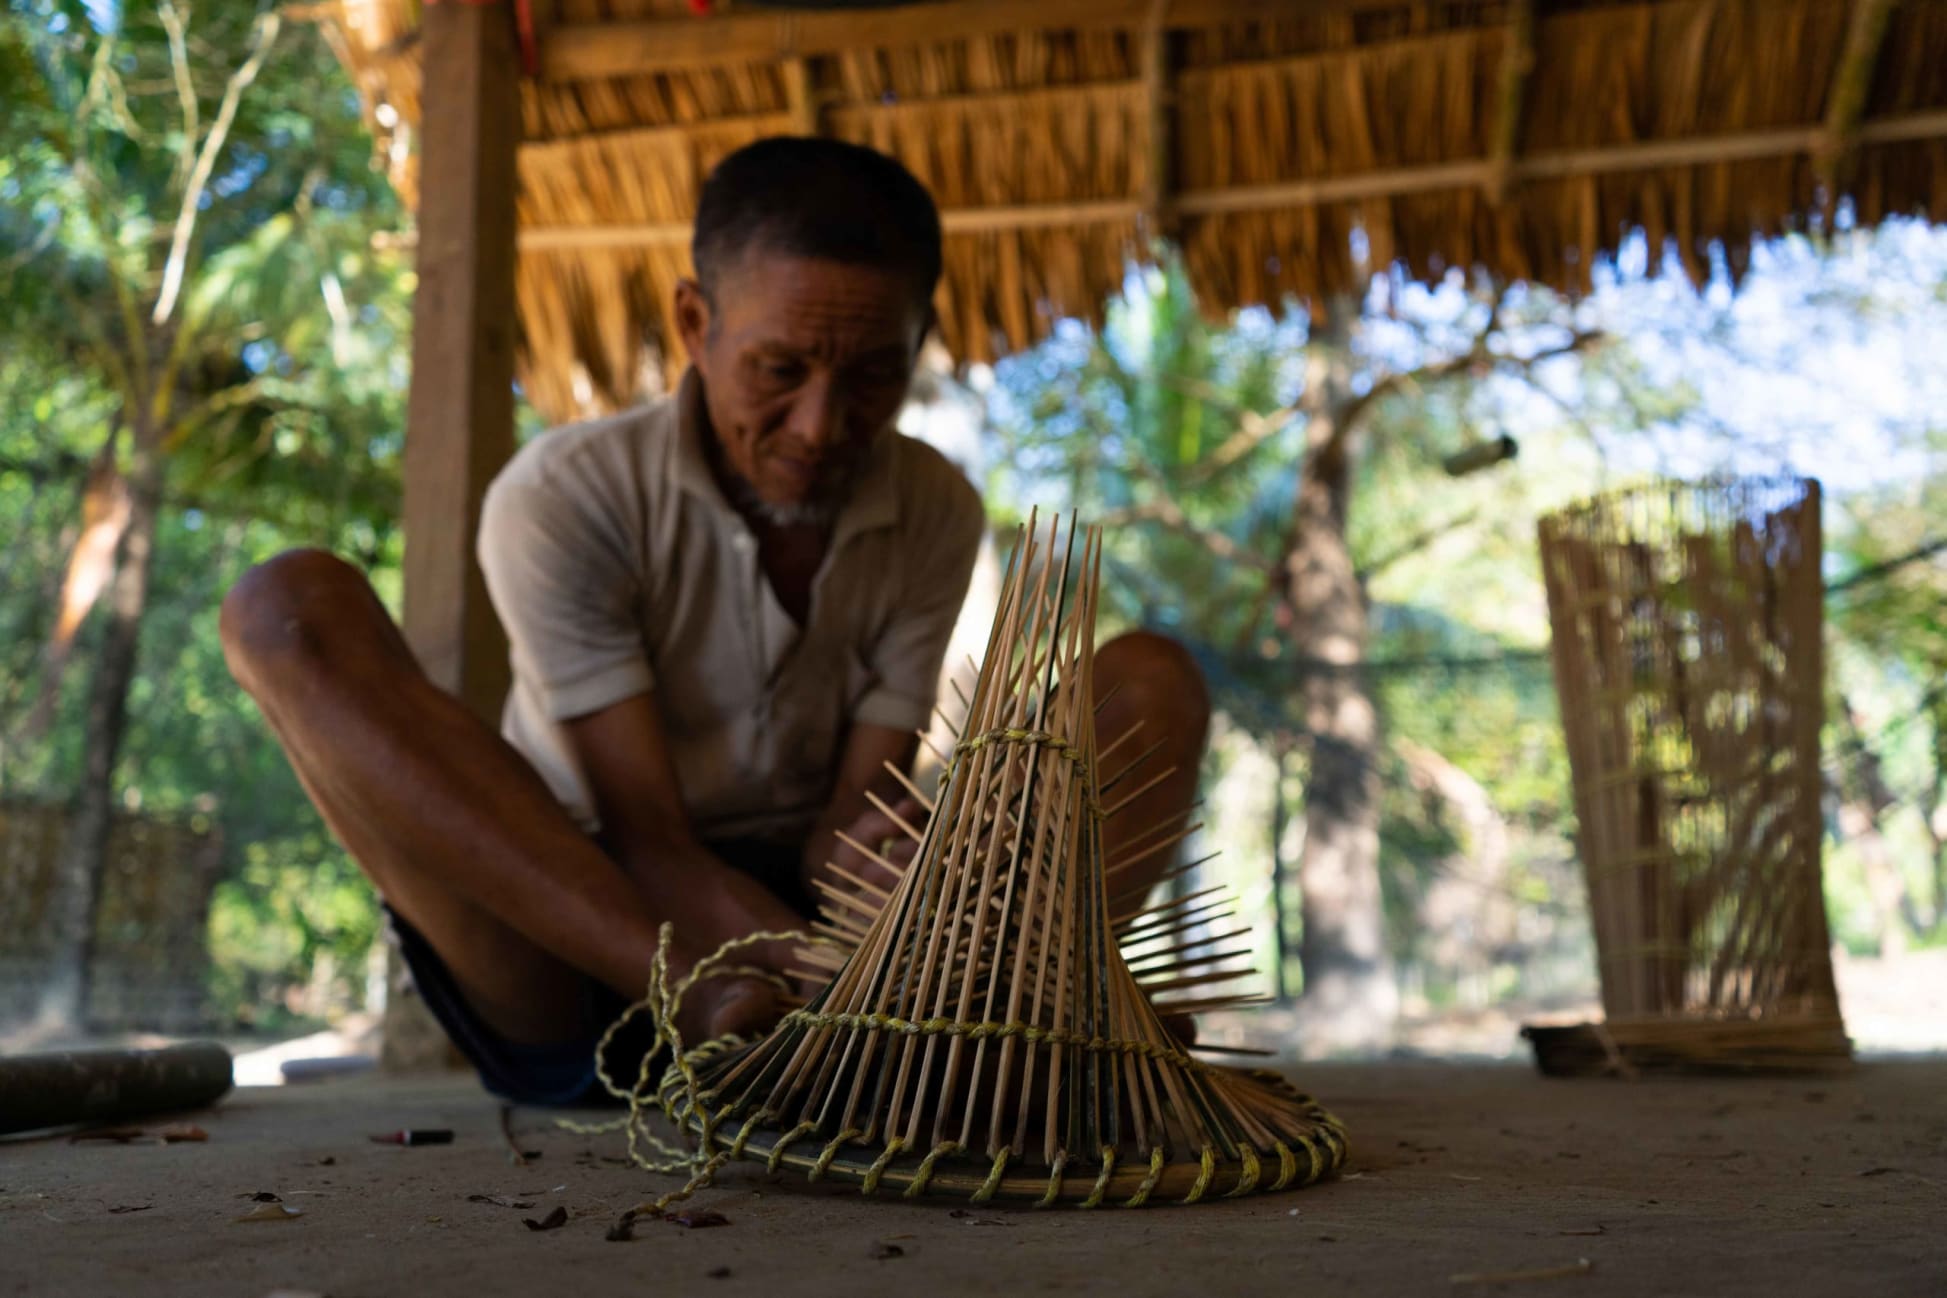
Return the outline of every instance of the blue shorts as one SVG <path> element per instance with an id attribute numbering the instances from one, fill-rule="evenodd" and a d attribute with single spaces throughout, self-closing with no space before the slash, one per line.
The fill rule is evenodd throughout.
<path id="1" fill-rule="evenodd" d="M 484 1022 L 471 1007 L 438 952 L 408 920 L 385 908 L 403 960 L 425 1005 L 461 1052 L 475 1067 L 485 1088 L 512 1103 L 551 1106 L 613 1103 L 596 1074 L 596 1048 L 607 1029 L 631 1001 L 592 977 L 584 979 L 580 1022 L 574 1035 L 562 1042 L 537 1045 L 509 1041 Z M 816 910 L 798 874 L 802 851 L 798 845 L 736 840 L 709 844 L 714 854 L 762 883 L 807 918 Z M 653 1037 L 646 1018 L 637 1018 L 611 1041 L 603 1059 L 610 1077 L 625 1086 L 634 1082 Z"/>

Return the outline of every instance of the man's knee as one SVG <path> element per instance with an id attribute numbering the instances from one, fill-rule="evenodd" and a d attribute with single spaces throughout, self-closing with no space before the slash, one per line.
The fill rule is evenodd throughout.
<path id="1" fill-rule="evenodd" d="M 284 666 L 325 659 L 330 635 L 345 628 L 355 611 L 361 611 L 372 596 L 364 575 L 351 565 L 322 549 L 298 549 L 284 552 L 251 568 L 228 592 L 220 609 L 219 632 L 226 661 L 237 680 L 253 692 L 272 664 Z"/>
<path id="2" fill-rule="evenodd" d="M 1187 648 L 1173 637 L 1150 631 L 1132 631 L 1119 636 L 1099 647 L 1095 657 L 1095 672 L 1100 687 L 1115 688 L 1119 703 L 1143 712 L 1161 711 L 1178 720 L 1207 719 L 1210 707 L 1208 692 L 1202 671 Z"/>

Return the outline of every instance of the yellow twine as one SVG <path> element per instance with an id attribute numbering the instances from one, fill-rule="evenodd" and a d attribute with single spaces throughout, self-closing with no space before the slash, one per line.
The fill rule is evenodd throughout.
<path id="1" fill-rule="evenodd" d="M 1320 1176 L 1326 1164 L 1314 1141 L 1304 1135 L 1295 1137 L 1299 1146 L 1306 1154 L 1309 1166 L 1304 1183 L 1309 1184 Z"/>
<path id="2" fill-rule="evenodd" d="M 972 1197 L 971 1202 L 984 1204 L 990 1200 L 1000 1185 L 1006 1164 L 1011 1156 L 1011 1147 L 1004 1146 L 995 1157 L 988 1178 Z"/>
<path id="3" fill-rule="evenodd" d="M 958 1141 L 943 1140 L 926 1155 L 916 1169 L 912 1180 L 904 1192 L 905 1198 L 916 1198 L 924 1193 L 924 1189 L 932 1177 L 936 1162 L 944 1155 L 960 1151 L 962 1147 Z"/>
<path id="4" fill-rule="evenodd" d="M 624 1129 L 631 1163 L 653 1172 L 687 1174 L 686 1184 L 630 1211 L 657 1215 L 708 1186 L 725 1162 L 742 1155 L 760 1124 L 778 1115 L 762 1108 L 745 1119 L 728 1147 L 719 1149 L 717 1131 L 735 1114 L 736 1101 L 708 1109 L 718 1092 L 703 1089 L 697 1063 L 742 1042 L 725 1036 L 686 1049 L 675 1023 L 685 994 L 702 979 L 754 975 L 789 988 L 777 974 L 753 966 L 728 964 L 731 954 L 763 942 L 794 941 L 830 945 L 830 939 L 794 932 L 765 931 L 726 942 L 680 978 L 672 978 L 667 963 L 673 928 L 664 924 L 644 996 L 607 1027 L 596 1048 L 596 1074 L 607 1093 L 628 1103 L 629 1113 L 617 1122 L 589 1124 L 561 1118 L 560 1127 L 587 1135 Z M 883 1013 L 843 1014 L 800 1009 L 785 1016 L 783 1024 L 875 1030 L 908 1035 L 947 1035 L 976 1040 L 1010 1038 L 1168 1062 L 1190 1071 L 1208 1071 L 1208 1066 L 1170 1045 L 1085 1035 L 1018 1022 L 965 1022 L 942 1018 L 914 1021 Z M 605 1054 L 622 1027 L 646 1012 L 653 1034 L 632 1085 L 624 1086 L 607 1072 Z M 1310 1163 L 1306 1184 L 1343 1156 L 1343 1142 L 1332 1116 L 1313 1104 L 1307 1114 L 1322 1123 L 1317 1138 L 1295 1137 Z M 699 1119 L 696 1147 L 688 1150 L 664 1142 L 649 1125 L 659 1111 L 683 1132 L 686 1117 Z M 922 1195 L 941 1157 L 961 1151 L 958 1142 L 942 1141 L 921 1159 L 904 1195 Z M 862 1190 L 873 1194 L 907 1141 L 894 1137 L 862 1175 Z M 1150 1167 L 1126 1206 L 1143 1206 L 1159 1183 L 1166 1161 L 1161 1146 L 1150 1150 Z M 1003 1146 L 971 1201 L 986 1204 L 999 1190 L 1013 1150 Z M 789 1146 L 817 1130 L 817 1123 L 806 1120 L 778 1138 L 767 1153 L 766 1166 L 775 1173 Z M 844 1144 L 864 1134 L 851 1127 L 824 1145 L 809 1175 L 814 1182 L 824 1177 Z M 1237 1197 L 1257 1188 L 1263 1170 L 1255 1149 L 1245 1146 L 1239 1183 L 1225 1197 Z M 1103 1145 L 1101 1169 L 1083 1208 L 1102 1204 L 1116 1166 L 1116 1149 Z M 1207 1192 L 1215 1172 L 1215 1151 L 1207 1146 L 1200 1151 L 1200 1172 L 1183 1204 L 1194 1203 Z M 1047 1189 L 1035 1206 L 1057 1202 L 1069 1153 L 1061 1149 L 1050 1167 Z M 1271 1190 L 1282 1189 L 1300 1174 L 1296 1156 L 1283 1142 L 1274 1142 L 1281 1171 Z M 998 732 L 969 741 L 1048 742 L 1062 752 L 1065 746 L 1040 732 Z M 667 1046 L 669 1060 L 658 1085 L 650 1085 L 650 1063 Z M 1310 1102 L 1284 1083 L 1294 1098 Z"/>
<path id="5" fill-rule="evenodd" d="M 862 1130 L 855 1128 L 847 1128 L 831 1140 L 822 1151 L 810 1172 L 808 1179 L 813 1182 L 821 1180 L 833 1161 L 842 1145 L 851 1140 L 859 1138 L 864 1134 Z"/>
<path id="6" fill-rule="evenodd" d="M 1236 1186 L 1225 1194 L 1225 1198 L 1238 1197 L 1247 1194 L 1254 1189 L 1260 1177 L 1261 1165 L 1256 1151 L 1249 1143 L 1241 1145 L 1240 1154 L 1243 1165 L 1243 1172 Z"/>
<path id="7" fill-rule="evenodd" d="M 1090 1052 L 1140 1056 L 1174 1064 L 1188 1071 L 1205 1072 L 1209 1066 L 1169 1044 L 1096 1036 L 1021 1022 L 974 1021 L 970 1022 L 941 1017 L 915 1021 L 884 1013 L 841 1013 L 805 1009 L 793 1010 L 783 1018 L 782 1025 L 875 1030 L 907 1035 L 946 1035 L 975 1040 L 1016 1037 L 1029 1043 L 1074 1046 Z"/>
<path id="8" fill-rule="evenodd" d="M 1102 1167 L 1091 1193 L 1079 1206 L 1083 1208 L 1093 1208 L 1102 1204 L 1116 1161 L 1116 1152 L 1114 1147 L 1105 1145 L 1101 1147 Z"/>
<path id="9" fill-rule="evenodd" d="M 1280 1174 L 1269 1188 L 1273 1192 L 1284 1190 L 1297 1173 L 1296 1157 L 1283 1141 L 1274 1141 L 1274 1147 L 1280 1159 Z"/>
<path id="10" fill-rule="evenodd" d="M 1206 1145 L 1200 1152 L 1200 1173 L 1187 1196 L 1180 1202 L 1186 1205 L 1195 1203 L 1200 1199 L 1208 1187 L 1214 1174 L 1215 1166 L 1214 1149 Z"/>
<path id="11" fill-rule="evenodd" d="M 1126 1202 L 1125 1207 L 1139 1207 L 1144 1204 L 1160 1179 L 1165 1162 L 1164 1149 L 1159 1145 L 1152 1148 L 1149 1171 L 1136 1191 Z"/>
<path id="12" fill-rule="evenodd" d="M 1038 1208 L 1045 1208 L 1057 1202 L 1061 1186 L 1063 1172 L 1068 1156 L 1065 1149 L 1058 1149 L 1051 1165 L 1047 1190 L 1034 1206 Z"/>
<path id="13" fill-rule="evenodd" d="M 1048 731 L 1017 728 L 997 728 L 956 744 L 954 750 L 956 756 L 975 752 L 991 743 L 1004 742 L 1046 747 L 1079 766 L 1084 765 L 1086 758 L 1083 750 Z"/>
<path id="14" fill-rule="evenodd" d="M 788 1146 L 816 1130 L 816 1122 L 806 1121 L 791 1129 L 774 1144 L 767 1158 L 767 1170 L 773 1173 L 777 1171 Z"/>
<path id="15" fill-rule="evenodd" d="M 888 1165 L 897 1154 L 906 1147 L 907 1141 L 900 1136 L 889 1139 L 884 1150 L 868 1169 L 862 1180 L 862 1194 L 874 1194 Z"/>

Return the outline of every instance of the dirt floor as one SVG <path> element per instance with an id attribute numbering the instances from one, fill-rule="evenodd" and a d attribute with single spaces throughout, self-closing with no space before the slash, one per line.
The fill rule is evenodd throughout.
<path id="1" fill-rule="evenodd" d="M 1343 1178 L 1299 1192 L 1184 1208 L 1044 1212 L 874 1200 L 738 1166 L 695 1201 L 728 1219 L 714 1230 L 643 1220 L 627 1244 L 603 1238 L 619 1212 L 672 1182 L 616 1165 L 619 1138 L 574 1136 L 538 1110 L 515 1115 L 520 1141 L 542 1155 L 526 1168 L 511 1166 L 493 1104 L 468 1081 L 361 1079 L 235 1092 L 216 1110 L 191 1118 L 209 1133 L 206 1143 L 72 1143 L 65 1137 L 0 1142 L 0 1295 L 438 1295 L 658 1293 L 724 1295 L 1116 1293 L 1122 1295 L 1563 1293 L 1577 1295 L 1873 1294 L 1878 1298 L 1947 1294 L 1947 1059 L 1868 1061 L 1846 1075 L 1787 1080 L 1546 1081 L 1522 1067 L 1412 1063 L 1308 1066 L 1296 1076 L 1340 1114 L 1352 1132 L 1353 1161 Z M 402 1149 L 369 1143 L 369 1133 L 405 1127 L 454 1129 L 452 1145 Z M 289 1220 L 239 1222 L 265 1191 L 302 1214 Z M 541 1233 L 526 1228 L 561 1206 L 567 1224 Z M 1490 1282 L 1479 1276 L 1538 1271 L 1554 1274 Z"/>

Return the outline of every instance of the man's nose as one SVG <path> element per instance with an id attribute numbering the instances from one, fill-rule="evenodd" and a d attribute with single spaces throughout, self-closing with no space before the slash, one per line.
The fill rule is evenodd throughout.
<path id="1" fill-rule="evenodd" d="M 838 442 L 844 423 L 843 402 L 836 386 L 828 375 L 818 375 L 802 386 L 793 405 L 787 428 L 793 440 L 806 450 L 822 454 Z"/>

